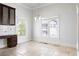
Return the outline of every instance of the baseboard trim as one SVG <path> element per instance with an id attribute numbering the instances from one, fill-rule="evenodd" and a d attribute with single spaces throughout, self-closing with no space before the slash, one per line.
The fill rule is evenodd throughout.
<path id="1" fill-rule="evenodd" d="M 67 43 L 63 43 L 51 42 L 53 43 L 45 41 L 33 40 L 41 43 L 46 43 L 50 44 L 63 46 L 73 48 L 77 49 L 75 45 L 72 45 Z"/>
<path id="2" fill-rule="evenodd" d="M 21 42 L 16 45 L 22 44 L 33 40 L 29 40 L 27 41 Z"/>

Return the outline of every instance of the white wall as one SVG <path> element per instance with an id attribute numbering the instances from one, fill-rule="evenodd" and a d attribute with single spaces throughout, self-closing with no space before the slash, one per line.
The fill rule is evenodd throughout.
<path id="1" fill-rule="evenodd" d="M 79 49 L 79 3 L 78 5 L 78 51 Z M 79 51 L 78 52 L 79 54 Z"/>
<path id="2" fill-rule="evenodd" d="M 32 10 L 28 9 L 29 8 L 24 7 L 19 3 L 3 3 L 9 6 L 13 6 L 12 7 L 16 8 L 16 28 L 17 30 L 17 25 L 21 18 L 22 19 L 25 21 L 26 27 L 26 35 L 22 37 L 19 37 L 18 39 L 18 43 L 20 43 L 31 40 L 31 35 L 32 37 L 31 33 L 32 27 L 31 29 L 32 21 Z M 3 47 L 7 46 L 6 45 L 6 41 L 7 40 L 4 39 L 0 40 L 0 48 Z"/>
<path id="3" fill-rule="evenodd" d="M 76 47 L 76 38 L 77 34 L 76 36 L 77 31 L 76 33 L 77 28 L 76 30 L 77 26 L 76 28 L 77 23 L 76 20 L 77 22 L 76 17 L 76 9 L 75 4 L 54 4 L 41 8 L 33 10 L 33 14 L 32 13 L 32 10 L 29 9 L 22 6 L 21 4 L 17 3 L 18 4 L 14 3 L 9 3 L 11 4 L 7 3 L 3 3 L 5 4 L 13 7 L 16 8 L 16 26 L 20 20 L 19 18 L 24 19 L 26 23 L 26 36 L 22 37 L 21 36 L 18 40 L 18 43 L 20 43 L 31 40 L 32 38 L 33 37 L 34 39 L 34 40 L 42 42 L 46 42 L 55 44 L 59 44 L 68 46 L 72 47 Z M 32 19 L 36 16 L 49 17 L 47 18 L 55 16 L 59 16 L 60 22 L 60 40 L 51 40 L 43 39 L 41 38 L 40 29 L 40 25 L 38 21 L 36 24 L 34 23 L 32 24 L 33 20 Z M 6 40 L 2 39 L 4 40 L 0 40 L 0 47 L 2 47 L 6 46 Z M 31 28 L 35 27 L 34 28 L 34 29 Z M 33 16 L 32 18 L 32 14 Z M 33 34 L 33 36 L 31 35 Z M 34 27 L 33 25 L 34 24 Z"/>
<path id="4" fill-rule="evenodd" d="M 37 24 L 36 22 L 36 26 L 34 23 L 34 28 L 35 26 L 34 31 L 34 40 L 42 42 L 46 42 L 56 44 L 65 45 L 71 47 L 76 47 L 77 35 L 77 30 L 76 32 L 77 28 L 77 25 L 76 27 L 77 23 L 76 10 L 76 5 L 74 4 L 54 4 L 41 8 L 35 9 L 33 12 L 33 17 L 37 16 L 46 17 L 51 18 L 49 17 L 58 16 L 59 17 L 60 25 L 60 39 L 59 40 L 55 40 L 51 39 L 53 40 L 48 39 L 50 40 L 45 39 L 41 39 L 40 28 L 39 21 Z"/>

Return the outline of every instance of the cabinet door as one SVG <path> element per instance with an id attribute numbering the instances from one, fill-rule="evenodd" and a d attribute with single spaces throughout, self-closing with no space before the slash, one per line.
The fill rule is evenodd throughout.
<path id="1" fill-rule="evenodd" d="M 10 14 L 10 22 L 9 20 L 10 23 L 8 24 L 13 25 L 15 24 L 15 9 L 10 8 L 9 10 Z"/>
<path id="2" fill-rule="evenodd" d="M 12 36 L 9 38 L 7 38 L 7 46 L 10 47 L 15 47 L 17 44 L 17 36 Z"/>
<path id="3" fill-rule="evenodd" d="M 9 24 L 9 20 L 7 19 L 9 19 L 8 15 L 9 17 L 8 12 L 8 7 L 4 6 L 3 7 L 3 15 L 2 19 L 3 17 L 2 24 L 4 25 L 8 25 Z"/>
<path id="4" fill-rule="evenodd" d="M 0 26 L 2 23 L 2 8 L 0 3 Z"/>

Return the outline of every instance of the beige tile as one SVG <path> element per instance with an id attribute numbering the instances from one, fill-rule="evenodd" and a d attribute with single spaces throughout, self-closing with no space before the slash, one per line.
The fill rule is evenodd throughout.
<path id="1" fill-rule="evenodd" d="M 0 56 L 75 56 L 77 51 L 75 50 L 77 49 L 67 47 L 59 46 L 58 45 L 46 44 L 33 41 L 29 41 L 31 42 L 26 42 L 22 44 L 17 45 L 16 47 L 10 48 L 6 48 L 0 49 Z"/>

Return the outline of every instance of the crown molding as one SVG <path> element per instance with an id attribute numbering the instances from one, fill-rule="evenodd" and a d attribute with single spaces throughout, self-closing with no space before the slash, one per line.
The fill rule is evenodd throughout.
<path id="1" fill-rule="evenodd" d="M 15 5 L 22 7 L 26 9 L 32 10 L 40 8 L 45 7 L 52 4 L 53 3 L 49 3 L 36 7 L 32 8 L 27 6 L 28 5 L 25 5 L 22 3 L 2 3 L 9 6 L 9 4 L 12 4 L 10 6 L 14 6 L 12 5 L 16 6 Z"/>
<path id="2" fill-rule="evenodd" d="M 53 3 L 48 3 L 50 4 L 46 4 L 36 7 L 32 8 L 27 6 L 28 5 L 18 4 L 21 6 L 28 9 L 32 10 L 45 7 L 52 4 Z"/>
<path id="3" fill-rule="evenodd" d="M 32 10 L 42 8 L 53 4 L 51 3 L 47 4 L 45 4 L 41 6 L 38 7 L 32 8 Z"/>

